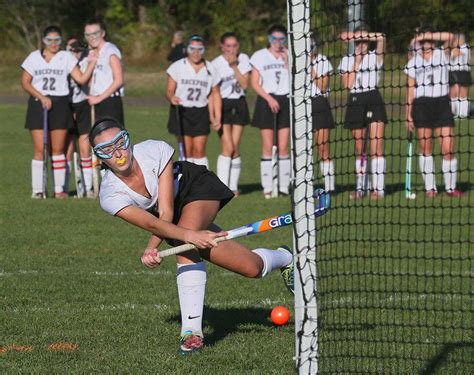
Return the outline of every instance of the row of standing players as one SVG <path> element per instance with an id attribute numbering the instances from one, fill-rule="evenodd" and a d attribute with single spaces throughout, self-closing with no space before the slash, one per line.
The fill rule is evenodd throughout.
<path id="1" fill-rule="evenodd" d="M 265 198 L 271 197 L 271 150 L 273 143 L 273 129 L 276 121 L 279 156 L 279 188 L 281 193 L 288 194 L 290 163 L 288 151 L 289 129 L 288 76 L 288 53 L 286 47 L 286 29 L 280 25 L 273 25 L 268 31 L 268 46 L 249 56 L 239 52 L 239 40 L 235 33 L 225 33 L 221 39 L 222 54 L 211 62 L 204 60 L 205 45 L 203 39 L 196 35 L 189 38 L 184 57 L 173 63 L 168 69 L 166 96 L 171 103 L 168 130 L 183 141 L 187 160 L 208 167 L 206 144 L 211 128 L 219 133 L 223 152 L 218 156 L 217 171 L 219 178 L 237 194 L 241 163 L 239 146 L 244 126 L 251 121 L 244 93 L 249 80 L 258 95 L 252 125 L 260 129 L 262 146 L 261 181 Z M 412 42 L 414 50 L 404 70 L 408 77 L 406 125 L 410 132 L 416 129 L 420 145 L 419 162 L 428 198 L 437 195 L 432 144 L 433 133 L 439 139 L 443 157 L 442 168 L 447 195 L 456 196 L 461 194 L 456 188 L 457 163 L 454 153 L 454 123 L 448 95 L 450 85 L 462 93 L 470 84 L 469 48 L 452 34 L 419 28 Z M 349 194 L 352 199 L 358 199 L 370 192 L 371 199 L 379 199 L 384 197 L 385 158 L 383 152 L 384 127 L 387 121 L 384 102 L 377 88 L 385 51 L 385 35 L 369 31 L 363 27 L 351 32 L 344 32 L 340 36 L 343 41 L 355 41 L 355 53 L 344 57 L 338 67 L 344 88 L 349 91 L 344 127 L 352 131 L 355 147 L 356 189 Z M 82 165 L 86 187 L 89 192 L 92 184 L 92 165 L 86 135 L 90 125 L 90 105 L 95 104 L 98 117 L 105 115 L 113 117 L 123 123 L 122 103 L 123 83 L 119 49 L 105 40 L 105 28 L 98 22 L 85 25 L 85 35 L 92 53 L 78 63 L 84 76 L 94 73 L 90 85 L 76 86 L 78 96 L 73 94 L 73 109 L 78 126 Z M 64 96 L 54 92 L 55 85 L 47 82 L 58 77 L 50 77 L 62 70 L 52 67 L 51 47 L 58 49 L 54 54 L 60 53 L 58 44 L 49 42 L 61 36 L 59 30 L 45 30 L 44 41 L 46 49 L 31 54 L 23 64 L 23 86 L 31 95 L 27 118 L 27 127 L 31 129 L 35 146 L 35 157 L 32 163 L 33 196 L 40 196 L 41 153 L 37 153 L 34 131 L 40 128 L 39 111 L 45 104 L 40 95 L 48 95 L 63 109 Z M 312 96 L 313 129 L 320 159 L 320 167 L 327 191 L 335 192 L 335 167 L 329 151 L 329 132 L 335 125 L 328 100 L 330 75 L 333 69 L 328 59 L 317 52 L 318 43 L 313 43 Z M 67 162 L 57 137 L 52 136 L 53 167 L 56 197 L 62 197 L 65 193 Z M 465 117 L 467 98 L 462 97 L 451 100 L 453 112 Z M 75 72 L 77 60 L 68 58 L 74 62 L 66 70 L 76 82 L 82 83 Z M 50 111 L 50 121 L 52 130 L 63 122 L 54 120 L 60 111 Z M 25 83 L 25 77 L 30 86 L 39 87 L 40 96 L 34 95 Z M 367 142 L 369 148 L 370 166 L 363 158 Z M 371 188 L 365 182 L 369 169 L 372 175 Z M 436 41 L 444 42 L 444 48 L 436 48 Z M 368 49 L 372 41 L 377 45 L 375 50 Z M 34 55 L 39 64 L 28 64 L 29 59 L 35 61 Z M 459 48 L 450 48 L 454 42 Z"/>

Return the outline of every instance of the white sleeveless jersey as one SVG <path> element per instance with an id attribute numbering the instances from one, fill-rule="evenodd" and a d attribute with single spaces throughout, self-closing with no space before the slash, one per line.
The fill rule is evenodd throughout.
<path id="1" fill-rule="evenodd" d="M 466 44 L 464 44 L 460 46 L 460 55 L 455 57 L 451 57 L 450 59 L 450 63 L 449 70 L 454 71 L 469 71 L 471 70 L 470 63 L 470 46 Z"/>
<path id="2" fill-rule="evenodd" d="M 355 77 L 353 85 L 349 92 L 354 93 L 361 93 L 377 89 L 379 81 L 380 73 L 383 63 L 383 62 L 379 64 L 375 50 L 368 52 L 363 58 Z M 355 61 L 355 55 L 348 55 L 343 57 L 339 65 L 338 70 L 340 74 L 352 72 Z"/>
<path id="3" fill-rule="evenodd" d="M 87 83 L 83 85 L 79 85 L 73 80 L 71 76 L 69 76 L 70 91 L 72 103 L 79 103 L 87 99 L 89 92 L 89 87 Z M 83 58 L 78 64 L 81 72 L 86 72 L 88 64 L 87 58 Z"/>
<path id="4" fill-rule="evenodd" d="M 260 84 L 266 93 L 277 95 L 287 95 L 289 92 L 289 82 L 288 78 L 289 74 L 287 65 L 286 67 L 283 58 L 278 59 L 266 48 L 254 52 L 250 60 L 251 65 L 259 72 L 260 78 Z"/>
<path id="5" fill-rule="evenodd" d="M 55 54 L 49 63 L 44 59 L 40 51 L 37 50 L 29 54 L 20 67 L 32 76 L 32 86 L 43 95 L 60 96 L 69 96 L 69 91 L 68 76 L 77 64 L 77 60 L 71 53 L 64 51 L 60 51 Z"/>
<path id="6" fill-rule="evenodd" d="M 219 84 L 221 80 L 219 73 L 211 63 L 205 60 L 205 66 L 200 69 L 196 74 L 196 72 L 187 58 L 183 58 L 170 65 L 166 72 L 177 84 L 175 95 L 181 99 L 181 105 L 188 108 L 195 107 L 200 108 L 208 106 L 208 97 L 213 87 Z"/>
<path id="7" fill-rule="evenodd" d="M 435 49 L 430 59 L 426 61 L 422 56 L 422 54 L 416 54 L 407 64 L 404 70 L 405 74 L 414 79 L 416 84 L 415 91 L 415 98 L 422 97 L 439 97 L 448 95 L 449 89 L 449 83 L 448 70 L 450 62 L 442 49 Z"/>
<path id="8" fill-rule="evenodd" d="M 221 79 L 220 92 L 222 98 L 237 99 L 245 95 L 245 91 L 241 87 L 235 75 L 234 71 L 225 58 L 221 54 L 219 57 L 215 58 L 212 62 L 213 65 L 218 72 Z M 241 74 L 244 75 L 250 72 L 252 68 L 250 62 L 248 55 L 241 53 L 238 56 L 238 63 L 237 67 Z"/>
<path id="9" fill-rule="evenodd" d="M 133 156 L 140 166 L 145 182 L 145 186 L 151 197 L 146 197 L 136 192 L 129 187 L 110 170 L 106 170 L 100 186 L 100 204 L 103 209 L 112 215 L 116 215 L 122 209 L 129 206 L 134 206 L 152 212 L 158 212 L 157 201 L 158 201 L 159 183 L 158 179 L 173 155 L 174 149 L 164 141 L 148 140 L 132 146 L 133 148 Z M 178 190 L 177 182 L 175 182 L 174 191 L 174 197 L 176 197 Z"/>
<path id="10" fill-rule="evenodd" d="M 101 94 L 107 90 L 111 85 L 113 81 L 113 76 L 112 69 L 110 63 L 110 57 L 113 55 L 117 56 L 122 61 L 122 56 L 120 50 L 113 44 L 107 41 L 101 49 L 99 53 L 98 59 L 95 66 L 91 84 L 91 95 L 96 96 Z M 110 96 L 124 96 L 124 88 L 123 86 L 117 90 L 118 91 Z"/>
<path id="11" fill-rule="evenodd" d="M 312 63 L 313 65 L 313 70 L 318 78 L 328 75 L 333 71 L 333 67 L 325 55 L 318 54 Z M 315 80 L 312 85 L 312 91 L 311 96 L 323 96 L 327 97 L 329 94 L 329 86 L 327 91 L 323 93 L 316 84 Z"/>

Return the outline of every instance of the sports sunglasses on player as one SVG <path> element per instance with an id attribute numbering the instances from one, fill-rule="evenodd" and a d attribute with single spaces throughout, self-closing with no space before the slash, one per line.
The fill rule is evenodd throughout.
<path id="1" fill-rule="evenodd" d="M 48 46 L 53 45 L 60 45 L 62 41 L 62 36 L 52 37 L 47 36 L 43 38 L 43 43 Z"/>
<path id="2" fill-rule="evenodd" d="M 195 46 L 189 45 L 187 48 L 187 53 L 190 54 L 196 51 L 200 54 L 202 55 L 205 51 L 205 47 L 203 46 Z"/>
<path id="3" fill-rule="evenodd" d="M 100 28 L 99 30 L 92 32 L 88 33 L 84 33 L 84 37 L 87 39 L 94 38 L 94 39 L 99 37 L 101 35 L 102 31 Z"/>
<path id="4" fill-rule="evenodd" d="M 269 35 L 268 38 L 269 43 L 272 43 L 276 41 L 282 43 L 286 42 L 286 36 L 276 37 L 278 36 Z"/>
<path id="5" fill-rule="evenodd" d="M 129 133 L 125 130 L 121 130 L 112 140 L 98 144 L 93 147 L 94 153 L 101 159 L 111 159 L 115 151 L 119 149 L 125 150 L 129 148 L 130 144 L 130 140 Z"/>

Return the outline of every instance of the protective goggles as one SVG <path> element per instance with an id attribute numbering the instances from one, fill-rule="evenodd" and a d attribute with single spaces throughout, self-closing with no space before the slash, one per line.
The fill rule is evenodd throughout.
<path id="1" fill-rule="evenodd" d="M 99 38 L 102 32 L 102 30 L 98 30 L 90 33 L 84 33 L 84 37 L 87 39 L 95 38 L 93 39 Z"/>
<path id="2" fill-rule="evenodd" d="M 100 143 L 93 147 L 94 153 L 101 159 L 111 159 L 115 151 L 119 149 L 125 150 L 129 148 L 130 144 L 130 140 L 129 133 L 125 130 L 121 130 L 111 141 Z"/>
<path id="3" fill-rule="evenodd" d="M 269 43 L 277 42 L 281 43 L 285 43 L 287 38 L 285 37 L 287 36 L 276 37 L 278 36 L 269 35 L 268 38 Z"/>
<path id="4" fill-rule="evenodd" d="M 205 50 L 205 47 L 203 46 L 191 46 L 191 45 L 187 47 L 187 53 L 190 54 L 196 51 L 200 54 L 204 54 Z"/>
<path id="5" fill-rule="evenodd" d="M 43 43 L 48 46 L 53 45 L 60 45 L 62 42 L 62 38 L 61 36 L 53 37 L 48 37 L 48 36 L 43 38 Z"/>

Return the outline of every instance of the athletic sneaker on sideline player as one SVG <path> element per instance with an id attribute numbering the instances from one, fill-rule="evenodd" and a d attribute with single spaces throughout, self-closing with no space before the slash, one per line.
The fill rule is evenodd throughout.
<path id="1" fill-rule="evenodd" d="M 288 51 L 285 45 L 287 32 L 285 27 L 281 25 L 272 25 L 268 31 L 268 43 L 267 47 L 254 52 L 250 60 L 252 66 L 251 81 L 252 86 L 258 95 L 251 125 L 260 129 L 262 148 L 262 156 L 260 165 L 261 171 L 261 182 L 265 198 L 271 198 L 272 186 L 272 165 L 271 160 L 274 130 L 274 115 L 277 119 L 279 161 L 278 159 L 279 177 L 278 183 L 280 193 L 289 194 L 290 161 L 288 149 L 290 119 L 289 114 L 289 100 L 287 96 L 289 92 L 288 69 Z"/>
<path id="2" fill-rule="evenodd" d="M 449 58 L 449 49 L 436 48 L 435 41 L 449 42 L 454 39 L 454 35 L 447 32 L 432 32 L 430 27 L 424 27 L 416 37 L 422 46 L 422 54 L 416 54 L 408 62 L 404 70 L 408 76 L 407 85 L 406 126 L 411 133 L 416 128 L 420 146 L 419 165 L 422 172 L 427 198 L 434 198 L 437 194 L 434 159 L 432 155 L 433 149 L 432 138 L 434 133 L 439 140 L 443 157 L 442 169 L 447 196 L 456 197 L 464 194 L 456 189 L 457 169 L 457 160 L 454 155 L 454 121 L 450 106 L 448 72 L 450 63 Z"/>
<path id="3" fill-rule="evenodd" d="M 71 103 L 74 123 L 74 128 L 70 130 L 67 150 L 68 172 L 67 177 L 70 173 L 74 149 L 74 137 L 76 137 L 79 149 L 80 159 L 80 166 L 84 180 L 84 185 L 87 198 L 93 198 L 92 183 L 92 161 L 90 144 L 87 137 L 91 127 L 91 121 L 90 106 L 87 100 L 89 92 L 89 87 L 87 84 L 83 85 L 78 85 L 69 77 Z M 66 43 L 66 49 L 73 54 L 78 61 L 79 68 L 83 72 L 87 70 L 88 63 L 86 58 L 88 54 L 87 47 L 80 42 L 76 37 L 70 37 Z M 66 178 L 66 188 L 68 185 L 68 178 Z"/>
<path id="4" fill-rule="evenodd" d="M 43 40 L 44 48 L 30 53 L 21 66 L 22 70 L 21 86 L 30 96 L 28 103 L 25 128 L 29 129 L 33 141 L 34 155 L 32 162 L 32 198 L 42 198 L 44 194 L 42 185 L 43 177 L 43 108 L 48 109 L 48 125 L 50 132 L 50 144 L 51 150 L 55 197 L 61 199 L 67 198 L 67 194 L 64 190 L 66 178 L 66 161 L 65 152 L 68 129 L 73 127 L 72 117 L 69 100 L 69 92 L 68 79 L 69 75 L 80 84 L 86 84 L 92 75 L 96 60 L 95 53 L 88 58 L 90 63 L 86 71 L 82 73 L 77 65 L 77 59 L 68 52 L 60 50 L 62 39 L 62 34 L 60 28 L 55 26 L 48 26 L 43 32 Z"/>
<path id="5" fill-rule="evenodd" d="M 187 50 L 188 56 L 172 64 L 167 70 L 168 78 L 167 82 L 166 97 L 171 102 L 168 124 L 168 131 L 179 138 L 183 138 L 186 160 L 208 167 L 209 163 L 206 154 L 206 145 L 210 129 L 210 123 L 214 131 L 219 131 L 221 127 L 221 99 L 219 89 L 220 76 L 212 64 L 204 58 L 205 47 L 203 38 L 198 35 L 194 35 L 189 38 Z M 178 124 L 177 115 L 180 120 Z"/>
<path id="6" fill-rule="evenodd" d="M 450 48 L 449 82 L 450 88 L 450 95 L 452 112 L 455 117 L 464 118 L 469 117 L 469 96 L 468 92 L 469 88 L 472 83 L 470 61 L 470 47 L 466 42 L 464 34 L 455 34 L 451 43 L 445 43 L 445 48 Z"/>
<path id="7" fill-rule="evenodd" d="M 211 62 L 221 78 L 220 91 L 222 99 L 222 121 L 223 126 L 219 132 L 222 150 L 217 160 L 217 175 L 225 185 L 231 189 L 234 194 L 238 195 L 238 185 L 241 169 L 241 161 L 239 148 L 244 127 L 250 122 L 250 116 L 245 95 L 245 91 L 248 86 L 249 74 L 252 69 L 248 55 L 239 52 L 240 45 L 238 36 L 234 32 L 229 32 L 222 35 L 220 42 L 222 54 Z"/>
<path id="8" fill-rule="evenodd" d="M 215 238 L 225 235 L 213 222 L 219 211 L 233 198 L 233 193 L 211 172 L 204 167 L 185 161 L 173 162 L 174 149 L 163 141 L 148 140 L 132 146 L 128 133 L 121 124 L 112 119 L 98 120 L 91 130 L 89 137 L 95 153 L 108 168 L 101 183 L 100 194 L 100 204 L 105 211 L 145 230 L 152 233 L 140 261 L 147 267 L 152 268 L 158 266 L 162 260 L 157 257 L 157 249 L 164 238 L 175 245 L 183 242 L 195 244 L 201 250 L 193 250 L 177 255 L 177 283 L 182 322 L 180 345 L 180 351 L 184 354 L 201 349 L 204 343 L 202 327 L 203 310 L 206 279 L 206 267 L 203 260 L 209 261 L 219 266 L 247 277 L 256 278 L 263 277 L 273 270 L 280 269 L 286 285 L 292 292 L 293 284 L 293 265 L 291 251 L 285 247 L 274 250 L 262 248 L 251 250 L 236 241 L 215 242 Z"/>
<path id="9" fill-rule="evenodd" d="M 312 46 L 311 57 L 313 66 L 311 75 L 313 80 L 311 96 L 312 108 L 312 128 L 320 160 L 320 170 L 324 180 L 326 192 L 335 193 L 335 172 L 334 163 L 330 157 L 329 137 L 330 129 L 336 128 L 328 99 L 329 95 L 329 81 L 333 68 L 326 56 L 318 53 L 319 43 L 313 35 L 312 40 Z"/>
<path id="10" fill-rule="evenodd" d="M 351 92 L 348 98 L 344 123 L 344 127 L 351 130 L 355 145 L 356 160 L 355 167 L 357 175 L 356 190 L 350 193 L 350 199 L 360 199 L 371 189 L 366 182 L 368 170 L 368 156 L 363 157 L 366 153 L 366 139 L 369 139 L 370 168 L 372 175 L 372 191 L 369 197 L 376 200 L 384 197 L 385 184 L 384 180 L 386 165 L 383 150 L 384 124 L 388 121 L 383 98 L 378 90 L 379 76 L 383 65 L 385 49 L 385 35 L 377 32 L 369 32 L 365 26 L 360 26 L 353 32 L 343 32 L 340 37 L 345 42 L 355 41 L 355 52 L 351 55 L 344 56 L 338 68 L 342 78 L 343 87 Z M 376 42 L 376 50 L 369 50 L 370 42 Z"/>
<path id="11" fill-rule="evenodd" d="M 117 46 L 111 43 L 106 40 L 107 33 L 104 25 L 101 21 L 93 20 L 86 23 L 84 31 L 84 35 L 88 44 L 90 50 L 96 51 L 98 58 L 96 66 L 90 86 L 90 94 L 88 97 L 89 104 L 95 106 L 95 114 L 96 118 L 108 116 L 116 119 L 124 124 L 123 104 L 122 99 L 124 95 L 122 59 L 121 53 Z"/>

